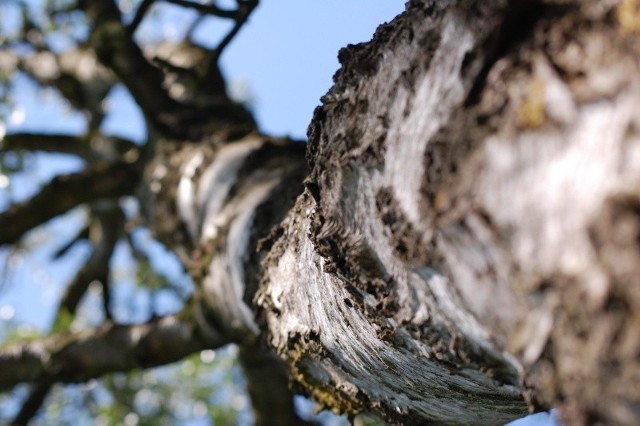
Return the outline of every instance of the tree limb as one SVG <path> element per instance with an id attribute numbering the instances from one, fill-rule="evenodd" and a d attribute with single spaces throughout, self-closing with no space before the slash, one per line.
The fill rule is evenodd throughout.
<path id="1" fill-rule="evenodd" d="M 140 24 L 146 15 L 146 14 L 150 7 L 154 4 L 156 0 L 143 0 L 142 2 L 136 11 L 136 13 L 133 19 L 127 28 L 130 35 L 133 35 Z"/>
<path id="2" fill-rule="evenodd" d="M 209 65 L 209 69 L 214 65 L 213 61 L 217 62 L 220 56 L 224 50 L 237 34 L 245 23 L 246 23 L 248 18 L 258 4 L 258 0 L 252 0 L 246 1 L 238 1 L 238 7 L 236 21 L 233 27 L 221 41 L 216 48 L 214 57 Z"/>
<path id="3" fill-rule="evenodd" d="M 110 198 L 130 194 L 134 191 L 139 178 L 139 171 L 136 163 L 121 162 L 113 164 L 100 163 L 89 167 L 81 172 L 53 178 L 40 192 L 30 199 L 13 205 L 6 211 L 0 214 L 0 244 L 10 244 L 16 242 L 28 231 L 42 224 L 56 216 L 64 213 L 81 204 L 104 198 Z"/>
<path id="4" fill-rule="evenodd" d="M 145 368 L 162 365 L 177 361 L 190 354 L 200 350 L 217 348 L 229 342 L 220 335 L 213 333 L 210 327 L 204 333 L 199 326 L 196 313 L 197 305 L 191 304 L 179 313 L 153 319 L 145 324 L 122 325 L 109 322 L 99 327 L 82 331 L 74 334 L 59 334 L 37 341 L 12 345 L 0 349 L 0 390 L 6 391 L 19 383 L 46 380 L 65 383 L 81 382 L 110 373 L 128 371 L 135 368 Z"/>
<path id="5" fill-rule="evenodd" d="M 109 307 L 109 265 L 112 253 L 122 231 L 124 220 L 124 215 L 118 205 L 117 201 L 97 201 L 91 210 L 93 222 L 87 232 L 87 237 L 92 241 L 93 251 L 87 262 L 78 272 L 75 278 L 69 283 L 64 294 L 53 323 L 55 329 L 61 326 L 66 313 L 74 315 L 80 301 L 92 282 L 97 281 L 102 283 L 104 307 L 107 319 L 112 319 Z M 37 413 L 44 402 L 55 381 L 48 377 L 43 377 L 33 384 L 26 399 L 11 425 L 26 425 Z"/>
<path id="6" fill-rule="evenodd" d="M 89 238 L 89 226 L 87 225 L 81 228 L 77 233 L 77 234 L 61 247 L 60 247 L 53 253 L 52 257 L 55 261 L 59 259 L 66 255 L 71 248 L 75 246 L 78 242 L 86 240 Z"/>
<path id="7" fill-rule="evenodd" d="M 163 72 L 148 61 L 129 33 L 122 30 L 122 17 L 116 4 L 111 0 L 105 0 L 98 2 L 82 1 L 81 6 L 94 23 L 89 42 L 94 47 L 101 62 L 113 70 L 127 87 L 144 113 L 147 122 L 157 131 L 176 138 L 189 139 L 201 138 L 215 129 L 228 128 L 230 133 L 247 133 L 255 129 L 256 125 L 250 113 L 243 107 L 226 98 L 222 98 L 207 108 L 180 103 L 171 97 L 165 87 L 165 76 Z"/>
<path id="8" fill-rule="evenodd" d="M 74 108 L 88 114 L 89 128 L 93 131 L 97 131 L 104 117 L 103 101 L 115 83 L 113 74 L 99 62 L 94 51 L 81 47 L 75 48 L 56 55 L 45 46 L 35 46 L 36 51 L 30 54 L 22 55 L 8 51 L 0 52 L 7 63 L 12 63 L 19 69 L 23 71 L 38 84 L 55 88 Z"/>
<path id="9" fill-rule="evenodd" d="M 300 419 L 295 411 L 293 401 L 293 394 L 289 386 L 289 373 L 285 363 L 268 349 L 259 345 L 247 345 L 240 349 L 239 358 L 247 380 L 247 388 L 252 404 L 256 426 L 266 426 L 274 424 L 282 425 L 301 424 L 308 424 Z"/>
<path id="10" fill-rule="evenodd" d="M 109 264 L 115 246 L 122 232 L 124 223 L 124 214 L 115 201 L 97 202 L 92 208 L 92 213 L 95 217 L 89 232 L 93 247 L 93 251 L 89 259 L 66 289 L 59 308 L 54 324 L 61 320 L 63 312 L 75 314 L 78 304 L 92 282 L 97 281 L 102 284 L 105 297 L 108 292 Z M 108 310 L 106 310 L 107 317 L 109 317 Z M 109 303 L 105 302 L 105 308 Z"/>
<path id="11" fill-rule="evenodd" d="M 109 264 L 113 250 L 121 234 L 124 222 L 124 215 L 117 202 L 109 200 L 95 202 L 91 209 L 93 222 L 90 227 L 88 236 L 92 243 L 93 251 L 89 259 L 73 280 L 67 287 L 54 321 L 54 330 L 61 326 L 66 313 L 75 315 L 79 302 L 93 281 L 99 281 L 103 287 L 103 296 L 106 318 L 111 319 L 108 301 L 109 297 Z M 20 425 L 27 424 L 37 413 L 44 402 L 54 382 L 48 378 L 43 378 L 34 383 L 25 402 L 11 424 Z"/>
<path id="12" fill-rule="evenodd" d="M 195 10 L 201 13 L 218 17 L 226 18 L 237 19 L 239 12 L 238 10 L 231 10 L 223 9 L 219 7 L 214 3 L 210 4 L 206 4 L 198 3 L 186 0 L 163 0 L 168 3 Z"/>
<path id="13" fill-rule="evenodd" d="M 444 2 L 415 0 L 407 3 L 407 13 L 379 29 L 372 42 L 343 49 L 338 56 L 343 65 L 309 128 L 309 157 L 314 167 L 306 181 L 308 192 L 299 199 L 267 259 L 257 304 L 266 310 L 271 342 L 292 366 L 293 377 L 320 401 L 345 412 L 373 408 L 393 424 L 501 424 L 530 410 L 558 406 L 566 424 L 637 424 L 640 402 L 638 387 L 640 342 L 638 335 L 640 256 L 638 240 L 640 233 L 640 86 L 638 33 L 627 35 L 614 23 L 615 3 L 598 9 L 585 2 Z M 625 19 L 637 19 L 637 14 L 624 10 Z M 577 45 L 581 55 L 568 54 Z"/>
<path id="14" fill-rule="evenodd" d="M 26 133 L 12 133 L 5 135 L 0 144 L 0 153 L 12 151 L 37 151 L 68 154 L 75 155 L 84 159 L 91 160 L 103 159 L 106 157 L 114 157 L 116 153 L 121 155 L 130 152 L 134 153 L 138 151 L 137 145 L 130 141 L 119 137 L 106 136 L 100 135 L 91 139 L 85 136 L 76 136 L 65 134 L 49 134 L 45 133 L 41 134 L 24 132 Z"/>
<path id="15" fill-rule="evenodd" d="M 27 425 L 37 413 L 44 402 L 51 389 L 53 382 L 47 380 L 34 384 L 26 400 L 17 414 L 10 424 L 13 426 L 18 426 Z"/>
<path id="16" fill-rule="evenodd" d="M 0 143 L 0 152 L 19 151 L 37 151 L 70 154 L 85 158 L 92 156 L 92 151 L 85 138 L 72 136 L 65 134 L 46 134 L 24 133 L 12 133 L 6 135 Z"/>
<path id="17" fill-rule="evenodd" d="M 180 109 L 180 105 L 171 98 L 163 86 L 164 75 L 160 70 L 147 61 L 140 48 L 134 41 L 129 33 L 122 31 L 122 17 L 116 4 L 111 0 L 106 0 L 98 2 L 84 1 L 79 4 L 94 23 L 89 42 L 95 49 L 99 59 L 104 65 L 112 69 L 128 89 L 142 110 L 148 123 L 152 123 L 157 129 L 173 134 L 172 128 L 178 125 L 176 115 Z"/>

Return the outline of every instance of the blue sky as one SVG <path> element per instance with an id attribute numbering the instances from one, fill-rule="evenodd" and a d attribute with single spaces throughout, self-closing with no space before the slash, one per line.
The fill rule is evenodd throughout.
<path id="1" fill-rule="evenodd" d="M 378 25 L 392 19 L 404 9 L 404 1 L 376 0 L 351 0 L 347 1 L 331 0 L 317 1 L 303 0 L 299 1 L 263 1 L 249 24 L 223 57 L 223 64 L 230 79 L 245 79 L 257 98 L 256 112 L 260 123 L 266 132 L 304 137 L 314 108 L 332 84 L 332 76 L 338 68 L 337 51 L 349 43 L 356 43 L 369 41 Z"/>
<path id="2" fill-rule="evenodd" d="M 332 84 L 332 77 L 339 66 L 337 59 L 338 50 L 350 43 L 369 42 L 378 25 L 391 20 L 404 9 L 404 1 L 374 0 L 352 0 L 348 1 L 328 0 L 263 1 L 251 16 L 249 21 L 222 56 L 223 71 L 233 89 L 239 87 L 249 93 L 254 102 L 254 110 L 262 130 L 266 133 L 304 138 L 315 106 L 319 105 L 319 98 L 326 93 Z M 160 37 L 179 37 L 182 29 L 188 24 L 191 14 L 174 8 L 170 17 L 161 17 L 150 26 L 141 26 L 137 35 L 144 40 Z M 107 129 L 136 138 L 142 136 L 138 129 L 139 115 L 126 105 L 123 110 L 117 111 L 115 116 L 107 122 Z M 218 21 L 213 21 L 196 31 L 197 40 L 206 44 L 220 36 L 225 27 Z M 115 91 L 115 103 L 121 106 L 125 91 Z"/>

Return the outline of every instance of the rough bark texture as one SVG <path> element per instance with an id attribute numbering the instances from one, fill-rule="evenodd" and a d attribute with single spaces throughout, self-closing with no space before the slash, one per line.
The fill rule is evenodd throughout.
<path id="1" fill-rule="evenodd" d="M 632 2 L 490 2 L 414 1 L 406 5 L 410 12 L 378 30 L 373 42 L 340 51 L 342 66 L 309 129 L 309 156 L 313 169 L 304 195 L 299 198 L 268 258 L 264 283 L 257 298 L 274 347 L 292 365 L 295 381 L 325 406 L 352 413 L 372 409 L 394 422 L 417 423 L 429 420 L 444 423 L 498 424 L 526 412 L 523 396 L 532 410 L 560 404 L 567 423 L 632 423 L 639 414 L 638 371 L 637 297 L 640 166 L 640 88 L 638 32 L 622 25 L 636 9 L 626 7 Z"/>

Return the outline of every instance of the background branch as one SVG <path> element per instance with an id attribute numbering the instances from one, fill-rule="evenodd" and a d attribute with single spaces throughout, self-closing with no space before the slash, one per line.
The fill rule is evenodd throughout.
<path id="1" fill-rule="evenodd" d="M 7 134 L 0 143 L 0 153 L 14 151 L 37 151 L 53 153 L 59 153 L 75 155 L 84 159 L 91 160 L 105 159 L 107 157 L 114 157 L 114 154 L 124 155 L 130 152 L 134 155 L 137 153 L 138 149 L 137 145 L 130 141 L 122 138 L 101 135 L 97 135 L 92 138 L 84 136 L 74 136 L 66 134 L 29 133 L 25 132 Z"/>
<path id="2" fill-rule="evenodd" d="M 113 164 L 100 163 L 89 167 L 82 172 L 56 177 L 43 187 L 37 195 L 23 202 L 12 205 L 8 210 L 0 214 L 0 244 L 8 244 L 16 242 L 28 231 L 59 215 L 64 213 L 81 204 L 104 198 L 112 198 L 133 193 L 140 176 L 140 172 L 137 163 L 120 162 Z"/>
<path id="3" fill-rule="evenodd" d="M 69 154 L 84 158 L 91 158 L 93 154 L 92 150 L 86 138 L 73 136 L 65 134 L 47 134 L 25 133 L 12 133 L 6 135 L 0 143 L 0 152 L 21 151 L 40 151 L 45 152 Z"/>
<path id="4" fill-rule="evenodd" d="M 49 393 L 54 383 L 52 380 L 44 380 L 35 384 L 30 391 L 28 396 L 18 413 L 10 424 L 18 426 L 27 425 L 32 418 L 36 415 Z"/>
<path id="5" fill-rule="evenodd" d="M 89 43 L 95 50 L 100 61 L 106 66 L 112 69 L 118 77 L 125 85 L 142 110 L 147 122 L 159 130 L 174 134 L 179 124 L 179 117 L 180 105 L 169 96 L 163 85 L 164 76 L 161 70 L 154 66 L 147 60 L 129 32 L 122 31 L 122 16 L 116 4 L 111 0 L 105 0 L 98 2 L 85 1 L 80 4 L 83 9 L 94 24 L 89 39 Z"/>
<path id="6" fill-rule="evenodd" d="M 91 208 L 91 222 L 88 233 L 88 237 L 92 244 L 92 254 L 86 263 L 78 272 L 75 278 L 69 283 L 64 294 L 53 323 L 53 330 L 66 329 L 70 318 L 75 315 L 80 301 L 93 281 L 98 281 L 102 286 L 105 315 L 108 320 L 112 319 L 109 306 L 109 278 L 110 260 L 114 249 L 123 229 L 125 217 L 117 202 L 112 200 L 105 200 L 94 203 Z M 28 423 L 38 412 L 55 382 L 50 378 L 45 376 L 32 385 L 27 398 L 11 424 L 23 425 Z"/>
<path id="7" fill-rule="evenodd" d="M 90 226 L 89 235 L 93 250 L 91 256 L 73 280 L 67 287 L 54 322 L 54 326 L 65 318 L 67 314 L 75 315 L 78 304 L 88 289 L 90 284 L 95 281 L 100 282 L 103 287 L 103 297 L 108 300 L 109 264 L 114 248 L 122 233 L 125 217 L 117 202 L 112 200 L 96 202 L 91 208 L 92 222 Z M 105 309 L 106 316 L 110 317 L 109 309 Z M 105 308 L 109 305 L 105 299 Z"/>
<path id="8" fill-rule="evenodd" d="M 89 129 L 97 131 L 105 115 L 103 102 L 115 83 L 114 75 L 99 62 L 94 51 L 89 49 L 79 47 L 59 54 L 54 54 L 49 50 L 38 49 L 34 54 L 18 55 L 10 51 L 1 52 L 5 61 L 11 60 L 16 62 L 18 68 L 24 72 L 39 85 L 55 88 L 74 108 L 89 115 Z M 8 55 L 14 55 L 17 57 L 12 59 Z"/>
<path id="9" fill-rule="evenodd" d="M 280 359 L 269 349 L 258 344 L 245 346 L 240 349 L 239 359 L 247 379 L 247 390 L 250 397 L 257 426 L 266 426 L 276 424 L 288 425 L 297 424 L 310 424 L 299 418 L 294 408 L 293 399 L 293 394 L 289 387 L 289 372 L 285 363 Z"/>
<path id="10" fill-rule="evenodd" d="M 198 139 L 216 130 L 227 129 L 232 134 L 245 133 L 255 130 L 256 124 L 251 114 L 242 106 L 223 96 L 217 97 L 205 108 L 201 105 L 195 105 L 172 98 L 166 88 L 166 75 L 162 70 L 149 62 L 128 31 L 121 31 L 122 19 L 119 9 L 112 0 L 98 2 L 83 2 L 82 6 L 89 17 L 95 23 L 88 43 L 96 50 L 99 59 L 104 65 L 112 69 L 128 89 L 142 110 L 148 125 L 160 132 L 173 137 L 185 139 Z"/>
<path id="11" fill-rule="evenodd" d="M 139 25 L 145 17 L 150 7 L 154 4 L 156 0 L 143 0 L 142 2 L 136 11 L 136 13 L 132 21 L 127 28 L 127 30 L 131 37 L 135 32 Z"/>
<path id="12" fill-rule="evenodd" d="M 237 34 L 245 23 L 247 22 L 248 18 L 258 4 L 258 0 L 252 0 L 248 1 L 238 1 L 238 7 L 236 21 L 233 27 L 221 41 L 215 49 L 215 55 L 209 65 L 210 72 L 212 67 L 218 60 L 224 50 Z"/>
<path id="13" fill-rule="evenodd" d="M 89 237 L 89 227 L 90 226 L 86 225 L 77 232 L 75 236 L 62 246 L 56 250 L 53 254 L 52 258 L 55 260 L 59 259 L 67 254 L 70 249 L 76 244 L 81 241 L 87 240 Z"/>
<path id="14" fill-rule="evenodd" d="M 168 3 L 195 10 L 201 13 L 218 17 L 226 18 L 237 19 L 239 11 L 235 10 L 231 10 L 223 9 L 219 7 L 214 3 L 210 4 L 206 4 L 198 3 L 186 0 L 164 0 Z"/>
<path id="15" fill-rule="evenodd" d="M 109 322 L 99 327 L 72 334 L 63 333 L 32 342 L 16 344 L 0 349 L 0 390 L 8 390 L 19 383 L 40 380 L 48 380 L 65 383 L 81 382 L 110 373 L 128 371 L 135 368 L 144 368 L 162 365 L 177 361 L 190 354 L 200 350 L 217 348 L 229 343 L 218 334 L 211 333 L 211 327 L 204 333 L 199 329 L 194 313 L 194 303 L 177 314 L 156 318 L 144 324 L 128 325 L 120 325 Z"/>

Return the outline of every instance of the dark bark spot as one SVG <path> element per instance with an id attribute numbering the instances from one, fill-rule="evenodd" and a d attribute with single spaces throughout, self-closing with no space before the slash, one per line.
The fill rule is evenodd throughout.
<path id="1" fill-rule="evenodd" d="M 621 283 L 640 282 L 640 198 L 634 195 L 622 195 L 609 199 L 606 203 L 601 214 L 591 227 L 590 232 L 591 241 L 603 266 L 616 281 Z M 640 309 L 640 289 L 634 298 Z"/>
<path id="2" fill-rule="evenodd" d="M 305 180 L 305 188 L 317 204 L 320 200 L 320 188 L 318 184 L 316 182 L 307 180 L 306 182 Z"/>
<path id="3" fill-rule="evenodd" d="M 366 99 L 361 99 L 357 102 L 356 106 L 356 110 L 358 114 L 364 114 L 368 112 L 369 106 L 369 101 Z"/>
<path id="4" fill-rule="evenodd" d="M 376 195 L 376 207 L 380 218 L 390 233 L 392 246 L 396 255 L 405 262 L 414 263 L 423 257 L 423 242 L 420 233 L 415 230 L 401 209 L 390 188 L 380 188 Z"/>
<path id="5" fill-rule="evenodd" d="M 569 10 L 569 6 L 561 5 L 549 5 L 537 0 L 520 0 L 516 1 L 510 1 L 501 14 L 501 23 L 493 33 L 488 36 L 482 46 L 478 50 L 483 54 L 465 57 L 463 64 L 463 76 L 475 74 L 471 88 L 464 105 L 468 107 L 478 103 L 485 85 L 487 76 L 494 64 L 511 50 L 516 48 L 526 40 L 530 39 L 531 34 L 539 21 L 544 17 L 554 18 L 560 16 Z M 476 57 L 482 60 L 482 64 L 474 64 Z"/>

